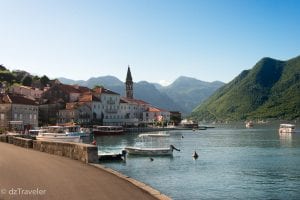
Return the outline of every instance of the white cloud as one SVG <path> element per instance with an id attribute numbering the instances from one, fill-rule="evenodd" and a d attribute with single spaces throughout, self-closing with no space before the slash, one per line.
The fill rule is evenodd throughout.
<path id="1" fill-rule="evenodd" d="M 160 84 L 163 86 L 167 86 L 171 84 L 169 81 L 165 80 L 160 80 L 159 83 Z"/>

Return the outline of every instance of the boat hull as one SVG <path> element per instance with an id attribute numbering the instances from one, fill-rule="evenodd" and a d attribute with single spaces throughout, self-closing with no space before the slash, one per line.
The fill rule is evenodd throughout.
<path id="1" fill-rule="evenodd" d="M 36 139 L 42 141 L 46 141 L 61 142 L 72 142 L 79 143 L 80 141 L 80 136 L 36 136 Z"/>
<path id="2" fill-rule="evenodd" d="M 93 129 L 93 133 L 95 136 L 108 135 L 119 135 L 124 133 L 124 130 L 122 126 L 95 126 Z"/>
<path id="3" fill-rule="evenodd" d="M 153 156 L 172 156 L 173 154 L 173 149 L 171 148 L 150 148 L 132 147 L 125 147 L 127 154 L 132 155 L 136 155 Z"/>
<path id="4" fill-rule="evenodd" d="M 104 135 L 119 135 L 124 133 L 124 131 L 93 131 L 93 134 L 97 136 Z"/>

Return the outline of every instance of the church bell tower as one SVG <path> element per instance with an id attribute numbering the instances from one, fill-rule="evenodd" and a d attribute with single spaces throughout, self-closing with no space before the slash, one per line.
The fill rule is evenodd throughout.
<path id="1" fill-rule="evenodd" d="M 126 84 L 126 97 L 128 98 L 133 99 L 133 84 L 132 77 L 129 65 L 128 67 L 126 79 L 125 86 Z"/>

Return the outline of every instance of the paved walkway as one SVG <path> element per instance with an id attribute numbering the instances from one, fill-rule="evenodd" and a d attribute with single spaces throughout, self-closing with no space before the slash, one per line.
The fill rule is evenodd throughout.
<path id="1" fill-rule="evenodd" d="M 49 199 L 54 200 L 59 199 L 86 200 L 90 199 L 105 200 L 150 200 L 157 199 L 144 191 L 122 179 L 105 171 L 78 161 L 37 151 L 30 149 L 23 148 L 9 144 L 0 142 L 0 199 Z"/>

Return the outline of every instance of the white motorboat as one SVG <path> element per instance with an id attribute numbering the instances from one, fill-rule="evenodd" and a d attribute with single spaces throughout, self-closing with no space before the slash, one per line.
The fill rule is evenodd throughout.
<path id="1" fill-rule="evenodd" d="M 168 146 L 170 147 L 164 148 L 160 148 L 142 147 L 125 147 L 127 154 L 132 155 L 136 155 L 153 156 L 172 156 L 173 154 L 173 150 L 175 150 L 180 151 L 180 150 L 176 148 L 172 145 Z"/>
<path id="2" fill-rule="evenodd" d="M 282 134 L 287 133 L 295 133 L 295 125 L 293 124 L 280 124 L 279 131 L 279 133 L 284 133 Z"/>
<path id="3" fill-rule="evenodd" d="M 70 131 L 70 127 L 66 126 L 48 126 L 48 127 L 40 129 L 38 132 L 38 134 L 36 137 L 37 140 L 49 141 L 64 142 L 78 142 L 82 141 L 80 139 L 81 135 L 80 134 L 79 135 L 80 131 L 76 131 L 77 129 L 72 130 L 74 131 Z M 79 125 L 78 128 L 80 128 Z"/>

